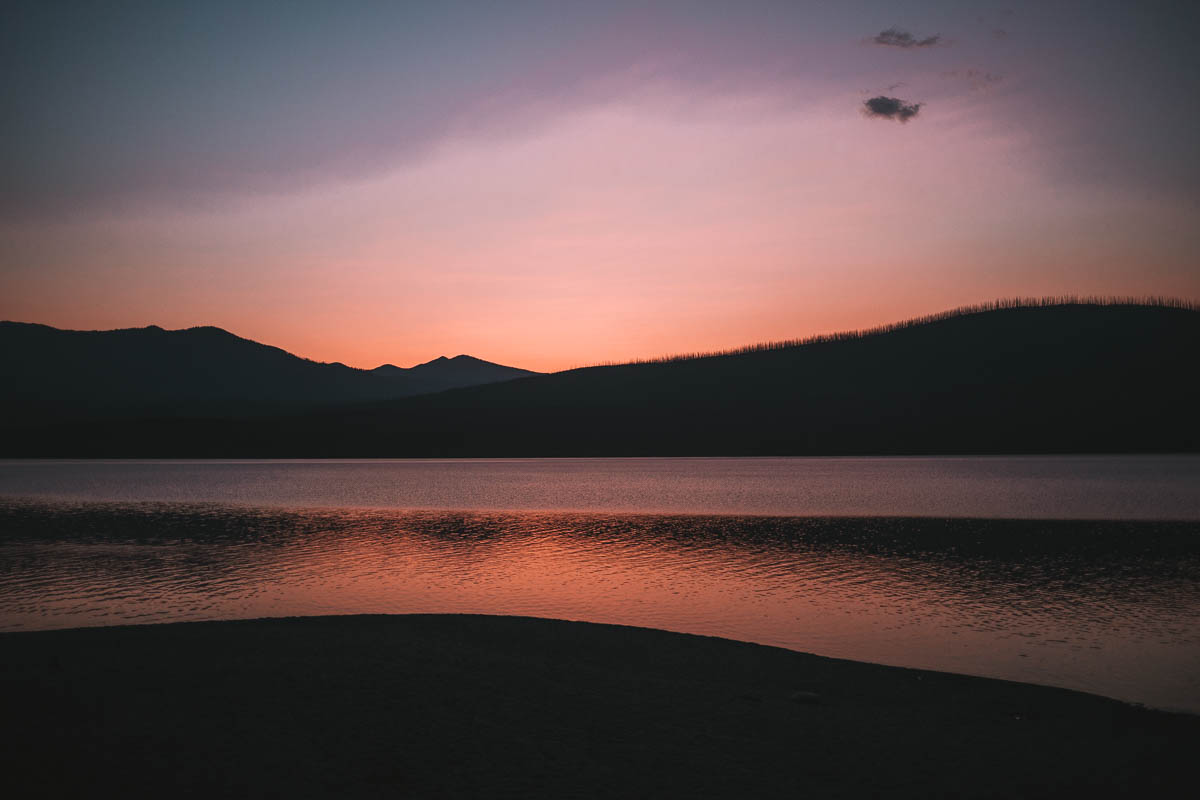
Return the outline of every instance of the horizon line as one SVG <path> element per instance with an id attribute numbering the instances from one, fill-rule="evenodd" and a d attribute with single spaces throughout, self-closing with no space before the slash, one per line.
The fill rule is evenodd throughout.
<path id="1" fill-rule="evenodd" d="M 154 329 L 169 333 L 177 333 L 210 329 L 262 346 L 272 348 L 311 363 L 369 372 L 385 367 L 407 370 L 443 359 L 450 360 L 465 357 L 522 370 L 539 375 L 548 375 L 584 369 L 633 365 L 653 365 L 783 350 L 818 344 L 857 340 L 950 319 L 1003 310 L 1068 306 L 1091 306 L 1104 307 L 1135 306 L 1200 312 L 1200 301 L 1164 295 L 1048 295 L 1044 296 L 1016 296 L 957 306 L 950 309 L 867 327 L 750 344 L 708 351 L 681 352 L 626 360 L 609 360 L 578 365 L 547 372 L 501 364 L 467 353 L 461 353 L 455 356 L 438 355 L 409 367 L 400 367 L 388 361 L 372 368 L 354 367 L 339 361 L 319 361 L 275 345 L 248 338 L 216 325 L 204 324 L 171 329 L 152 323 L 144 326 L 103 329 L 58 328 L 44 323 L 15 320 L 0 320 L 0 324 L 32 325 L 71 333 L 111 333 Z"/>

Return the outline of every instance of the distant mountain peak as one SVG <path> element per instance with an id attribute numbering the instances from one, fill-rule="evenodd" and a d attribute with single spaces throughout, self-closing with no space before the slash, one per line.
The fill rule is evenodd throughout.
<path id="1" fill-rule="evenodd" d="M 445 365 L 451 361 L 444 354 L 428 361 L 419 363 L 408 369 L 419 369 L 434 366 Z"/>
<path id="2" fill-rule="evenodd" d="M 384 363 L 368 371 L 385 373 L 394 372 L 407 372 L 411 370 L 418 369 L 452 367 L 470 367 L 474 366 L 487 367 L 499 367 L 513 369 L 466 354 L 460 354 L 453 357 L 449 357 L 442 355 L 428 361 L 419 363 L 409 368 L 401 367 L 391 363 Z"/>
<path id="3" fill-rule="evenodd" d="M 431 372 L 450 371 L 457 374 L 476 373 L 506 373 L 513 377 L 521 377 L 538 373 L 492 362 L 469 355 L 460 354 L 453 357 L 439 356 L 429 361 L 421 363 L 409 368 L 409 371 L 423 372 Z"/>
<path id="4" fill-rule="evenodd" d="M 258 343 L 212 325 L 170 330 L 157 325 L 104 331 L 70 331 L 32 323 L 3 322 L 0 326 L 0 373 L 14 389 L 0 393 L 0 409 L 13 418 L 85 419 L 126 416 L 222 416 L 256 414 L 394 400 L 403 397 L 520 378 L 534 373 L 465 356 L 439 358 L 409 370 L 386 363 L 373 370 L 351 368 L 341 362 L 321 363 L 298 357 L 277 347 Z"/>

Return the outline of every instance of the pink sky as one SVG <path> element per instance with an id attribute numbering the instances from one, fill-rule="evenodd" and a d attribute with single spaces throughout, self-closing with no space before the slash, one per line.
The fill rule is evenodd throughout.
<path id="1" fill-rule="evenodd" d="M 1168 295 L 1200 300 L 1200 230 L 1196 192 L 1155 171 L 1154 154 L 1122 159 L 1122 133 L 1092 127 L 1087 106 L 1061 102 L 1062 84 L 1044 82 L 1054 64 L 1029 59 L 1031 43 L 1053 39 L 1054 25 L 1030 16 L 1026 39 L 969 27 L 964 15 L 953 45 L 915 54 L 871 46 L 841 30 L 886 28 L 868 15 L 848 23 L 825 20 L 836 38 L 815 38 L 795 57 L 760 30 L 765 56 L 757 61 L 751 38 L 715 56 L 727 70 L 708 74 L 687 60 L 687 39 L 669 59 L 625 54 L 615 62 L 560 50 L 525 67 L 525 78 L 468 96 L 421 146 L 350 169 L 308 169 L 259 179 L 242 166 L 228 188 L 178 186 L 148 161 L 145 187 L 88 207 L 0 219 L 0 317 L 80 329 L 211 325 L 315 359 L 369 368 L 387 362 L 404 366 L 459 352 L 539 371 L 865 327 L 1000 297 L 1064 294 Z M 863 99 L 886 90 L 925 105 L 907 124 L 863 116 Z M 381 120 L 353 114 L 329 129 L 365 154 Z M 564 87 L 554 83 L 557 68 L 575 76 Z M 1085 52 L 1065 64 L 1101 63 Z M 726 41 L 710 31 L 696 41 Z"/>

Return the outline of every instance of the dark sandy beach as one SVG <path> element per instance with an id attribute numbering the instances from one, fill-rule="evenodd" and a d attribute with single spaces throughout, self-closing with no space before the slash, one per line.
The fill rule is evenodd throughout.
<path id="1" fill-rule="evenodd" d="M 1151 711 L 1080 693 L 1015 683 L 842 661 L 738 642 L 634 628 L 512 617 L 421 615 L 304 618 L 83 629 L 1 635 L 4 736 L 0 790 L 6 797 L 117 795 L 300 797 L 776 797 L 961 797 L 1166 796 L 1189 792 L 1200 742 L 1200 717 Z"/>

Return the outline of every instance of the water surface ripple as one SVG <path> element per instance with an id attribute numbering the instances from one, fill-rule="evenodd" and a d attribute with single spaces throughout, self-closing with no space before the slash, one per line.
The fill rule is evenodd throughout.
<path id="1" fill-rule="evenodd" d="M 1156 706 L 1200 712 L 1200 524 L 1193 522 L 875 517 L 811 517 L 522 511 L 474 511 L 258 507 L 213 503 L 0 499 L 0 630 L 23 630 L 126 623 L 311 614 L 445 612 L 516 614 L 638 625 L 760 642 L 819 654 L 1066 686 Z"/>

